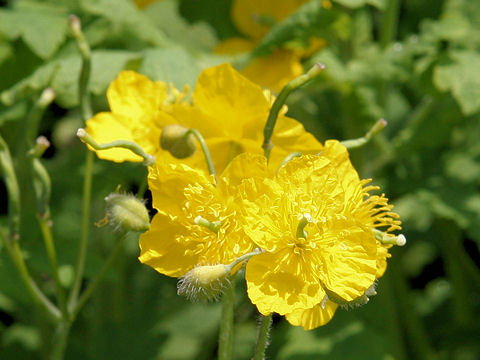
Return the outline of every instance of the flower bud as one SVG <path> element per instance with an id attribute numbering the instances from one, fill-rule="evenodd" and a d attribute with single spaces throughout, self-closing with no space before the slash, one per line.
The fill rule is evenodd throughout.
<path id="1" fill-rule="evenodd" d="M 216 265 L 198 266 L 194 268 L 181 277 L 177 285 L 177 291 L 178 295 L 183 295 L 192 301 L 203 301 L 216 300 L 219 296 L 224 288 L 229 282 L 228 277 L 230 273 L 230 269 L 227 265 L 220 264 Z"/>
<path id="2" fill-rule="evenodd" d="M 112 193 L 105 198 L 107 205 L 107 211 L 109 222 L 117 228 L 120 228 L 126 231 L 135 231 L 142 232 L 148 230 L 150 226 L 148 210 L 146 208 L 143 202 L 132 195 L 128 195 L 115 193 Z"/>
<path id="3" fill-rule="evenodd" d="M 196 148 L 195 140 L 192 134 L 187 134 L 188 131 L 189 130 L 179 125 L 174 124 L 170 125 L 163 126 L 160 142 L 162 148 L 169 151 L 174 157 L 181 159 L 186 158 L 190 156 L 195 152 Z"/>

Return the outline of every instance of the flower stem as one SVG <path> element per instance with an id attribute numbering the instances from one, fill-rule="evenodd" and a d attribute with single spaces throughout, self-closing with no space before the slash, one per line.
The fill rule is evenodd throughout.
<path id="1" fill-rule="evenodd" d="M 34 302 L 40 306 L 48 314 L 54 319 L 60 319 L 61 313 L 52 302 L 42 293 L 30 275 L 24 260 L 17 240 L 14 240 L 11 244 L 0 227 L 0 237 L 3 243 L 23 282 Z"/>
<path id="2" fill-rule="evenodd" d="M 219 339 L 218 356 L 218 360 L 232 360 L 234 325 L 234 312 L 235 294 L 234 283 L 233 278 L 231 282 L 224 290 L 222 308 L 222 315 L 221 319 Z"/>
<path id="3" fill-rule="evenodd" d="M 57 326 L 54 333 L 52 341 L 52 348 L 49 359 L 54 360 L 63 360 L 65 351 L 68 339 L 70 332 L 72 322 L 68 321 L 60 321 Z"/>
<path id="4" fill-rule="evenodd" d="M 89 285 L 87 289 L 83 292 L 78 302 L 72 311 L 71 318 L 73 322 L 78 314 L 89 299 L 100 283 L 103 279 L 105 275 L 112 265 L 122 252 L 125 236 L 122 236 L 117 242 L 115 246 L 114 250 L 110 255 L 99 272 L 92 281 Z"/>
<path id="5" fill-rule="evenodd" d="M 369 130 L 364 136 L 356 139 L 351 139 L 340 142 L 348 149 L 352 149 L 360 147 L 364 145 L 370 141 L 373 137 L 379 133 L 387 126 L 387 122 L 383 119 L 379 119 Z"/>
<path id="6" fill-rule="evenodd" d="M 269 337 L 269 333 L 271 328 L 272 320 L 272 315 L 267 316 L 261 316 L 261 319 L 258 330 L 256 346 L 255 347 L 255 351 L 254 355 L 252 359 L 255 360 L 265 360 L 265 352 L 268 345 Z"/>
<path id="7" fill-rule="evenodd" d="M 148 154 L 137 144 L 131 141 L 125 140 L 118 140 L 107 143 L 99 144 L 95 141 L 91 135 L 86 132 L 83 128 L 77 129 L 77 137 L 84 143 L 90 146 L 96 150 L 102 150 L 114 148 L 122 148 L 127 149 L 140 156 L 144 159 L 144 165 L 148 166 L 153 164 L 155 161 L 155 156 Z"/>
<path id="8" fill-rule="evenodd" d="M 383 16 L 383 21 L 380 36 L 380 44 L 382 48 L 386 48 L 396 37 L 398 21 L 398 17 L 399 13 L 401 0 L 388 0 L 387 3 L 386 9 Z"/>
<path id="9" fill-rule="evenodd" d="M 293 91 L 302 86 L 320 74 L 325 68 L 324 64 L 317 63 L 306 73 L 292 80 L 284 86 L 272 105 L 264 130 L 264 141 L 262 147 L 264 149 L 264 153 L 267 159 L 269 158 L 273 145 L 271 141 L 278 114 L 285 103 L 288 97 Z"/>
<path id="10" fill-rule="evenodd" d="M 69 319 L 68 309 L 67 311 L 65 292 L 61 284 L 58 271 L 58 263 L 52 234 L 51 229 L 51 223 L 50 219 L 40 215 L 39 214 L 38 219 L 43 237 L 45 246 L 52 270 L 56 291 L 57 301 L 64 319 Z"/>
<path id="11" fill-rule="evenodd" d="M 69 309 L 72 309 L 76 305 L 83 277 L 86 254 L 90 219 L 90 213 L 91 193 L 92 183 L 93 161 L 94 157 L 92 152 L 88 151 L 86 155 L 85 171 L 83 189 L 82 213 L 82 217 L 80 237 L 75 273 L 75 277 L 72 289 L 71 290 L 68 302 Z"/>
<path id="12" fill-rule="evenodd" d="M 215 182 L 217 184 L 217 180 L 216 173 L 211 155 L 205 140 L 202 135 L 198 130 L 191 128 L 185 133 L 185 137 L 188 137 L 190 134 L 194 136 L 198 141 L 199 142 L 205 157 L 206 162 L 208 167 L 209 174 L 214 176 Z"/>

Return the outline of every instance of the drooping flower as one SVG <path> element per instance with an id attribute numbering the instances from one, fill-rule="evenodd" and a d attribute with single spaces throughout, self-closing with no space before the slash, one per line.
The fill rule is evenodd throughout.
<path id="1" fill-rule="evenodd" d="M 257 178 L 259 173 L 256 169 L 261 166 L 257 159 L 248 154 L 243 154 L 233 160 L 220 176 L 216 187 L 212 177 L 207 176 L 204 172 L 184 164 L 166 162 L 159 158 L 154 166 L 149 169 L 149 186 L 152 192 L 153 206 L 159 211 L 154 217 L 149 230 L 140 236 L 140 261 L 149 265 L 162 274 L 177 277 L 184 275 L 198 265 L 228 264 L 253 249 L 254 245 L 244 231 L 243 224 L 238 220 L 242 211 L 240 199 L 240 190 L 243 180 Z"/>
<path id="2" fill-rule="evenodd" d="M 392 207 L 384 196 L 369 195 L 369 191 L 377 188 L 366 185 L 369 181 L 361 180 L 349 160 L 346 148 L 337 141 L 327 141 L 320 156 L 309 155 L 293 159 L 282 167 L 274 179 L 266 179 L 255 186 L 258 192 L 256 204 L 246 206 L 245 231 L 265 253 L 252 257 L 247 264 L 246 277 L 249 297 L 263 315 L 275 312 L 286 316 L 293 324 L 311 328 L 322 325 L 332 317 L 339 300 L 347 303 L 365 295 L 366 291 L 373 285 L 377 277 L 377 264 L 378 248 L 373 229 L 380 228 L 387 232 L 399 229 L 398 215 L 390 211 Z"/>

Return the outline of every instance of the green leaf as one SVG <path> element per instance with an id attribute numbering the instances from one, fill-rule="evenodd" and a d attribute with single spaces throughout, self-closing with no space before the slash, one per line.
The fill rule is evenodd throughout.
<path id="1" fill-rule="evenodd" d="M 187 84 L 193 87 L 200 70 L 191 55 L 181 48 L 169 48 L 165 49 L 149 49 L 144 52 L 144 60 L 139 70 L 139 72 L 143 73 L 153 80 L 159 80 L 167 82 L 172 82 L 176 88 L 181 89 Z"/>
<path id="2" fill-rule="evenodd" d="M 149 6 L 144 12 L 172 41 L 183 46 L 192 51 L 211 51 L 215 46 L 218 41 L 216 36 L 211 26 L 204 22 L 199 22 L 192 24 L 187 23 L 180 15 L 177 8 L 177 1 L 173 0 L 163 0 L 165 1 L 156 2 Z"/>
<path id="3" fill-rule="evenodd" d="M 480 110 L 480 53 L 468 50 L 457 50 L 451 52 L 449 61 L 445 61 L 434 68 L 434 83 L 437 88 L 442 91 L 450 91 L 455 99 L 459 104 L 464 115 L 472 115 Z"/>
<path id="4" fill-rule="evenodd" d="M 4 104 L 10 105 L 22 98 L 33 92 L 41 90 L 48 86 L 52 87 L 56 94 L 56 102 L 60 105 L 66 108 L 70 108 L 75 107 L 78 103 L 78 81 L 81 65 L 81 61 L 79 56 L 71 56 L 64 59 L 48 63 L 40 68 L 29 77 L 21 81 L 6 91 L 1 94 L 1 99 Z M 140 60 L 141 54 L 127 51 L 105 50 L 92 51 L 92 71 L 90 77 L 90 89 L 94 94 L 99 95 L 104 94 L 109 84 L 118 74 L 122 70 L 127 67 L 130 62 Z"/>
<path id="5" fill-rule="evenodd" d="M 171 43 L 164 33 L 158 28 L 148 16 L 140 11 L 131 0 L 80 0 L 80 3 L 84 10 L 92 14 L 106 18 L 111 22 L 112 30 L 120 32 L 126 37 L 132 36 L 148 44 L 161 47 L 171 44 Z"/>
<path id="6" fill-rule="evenodd" d="M 67 36 L 68 28 L 67 14 L 62 11 L 58 6 L 52 6 L 45 4 L 26 2 L 20 2 L 21 6 L 11 9 L 0 9 L 0 33 L 12 40 L 21 37 L 34 53 L 43 59 L 47 59 L 54 55 Z"/>

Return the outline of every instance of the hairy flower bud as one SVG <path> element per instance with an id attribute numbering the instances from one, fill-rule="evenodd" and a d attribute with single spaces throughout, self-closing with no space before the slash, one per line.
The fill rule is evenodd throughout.
<path id="1" fill-rule="evenodd" d="M 174 157 L 182 159 L 191 156 L 195 152 L 196 148 L 195 141 L 193 135 L 187 133 L 188 129 L 176 124 L 172 124 L 163 127 L 160 142 L 162 148 L 169 151 Z"/>
<path id="2" fill-rule="evenodd" d="M 228 276 L 230 273 L 230 269 L 227 265 L 219 264 L 217 265 L 198 266 L 194 268 L 181 277 L 177 285 L 177 291 L 178 295 L 183 295 L 192 301 L 203 301 L 216 300 L 221 293 L 225 285 L 227 285 L 229 281 Z"/>
<path id="3" fill-rule="evenodd" d="M 146 208 L 143 202 L 132 195 L 128 195 L 115 193 L 112 193 L 105 198 L 107 205 L 107 212 L 108 218 L 111 224 L 126 231 L 135 231 L 142 232 L 148 230 L 150 226 L 148 210 Z"/>

